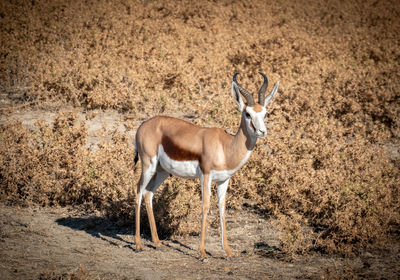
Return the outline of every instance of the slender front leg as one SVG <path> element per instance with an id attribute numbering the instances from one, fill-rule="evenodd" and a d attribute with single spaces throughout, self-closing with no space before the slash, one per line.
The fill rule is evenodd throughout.
<path id="1" fill-rule="evenodd" d="M 205 245 L 204 247 L 205 242 L 205 238 L 207 222 L 207 216 L 210 206 L 211 183 L 211 176 L 208 174 L 204 174 L 201 178 L 202 200 L 202 219 L 201 234 L 199 250 L 200 250 L 201 258 L 206 258 Z"/>
<path id="2" fill-rule="evenodd" d="M 221 238 L 222 246 L 226 253 L 228 258 L 234 257 L 233 256 L 233 255 L 228 244 L 227 237 L 226 229 L 225 212 L 225 199 L 228 186 L 229 182 L 229 179 L 225 180 L 227 181 L 222 182 L 218 182 L 218 202 L 220 218 L 221 234 Z"/>

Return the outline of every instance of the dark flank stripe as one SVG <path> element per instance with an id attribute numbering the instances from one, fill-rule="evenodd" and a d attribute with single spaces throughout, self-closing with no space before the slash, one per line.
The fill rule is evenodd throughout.
<path id="1" fill-rule="evenodd" d="M 200 161 L 200 154 L 187 150 L 183 149 L 180 147 L 169 138 L 170 137 L 163 135 L 161 143 L 166 154 L 172 159 L 178 161 L 193 161 L 195 160 Z"/>

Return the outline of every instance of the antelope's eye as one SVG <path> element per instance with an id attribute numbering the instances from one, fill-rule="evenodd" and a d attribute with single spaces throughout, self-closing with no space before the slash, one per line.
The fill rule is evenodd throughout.
<path id="1" fill-rule="evenodd" d="M 250 114 L 246 112 L 245 116 L 248 118 L 250 118 Z"/>

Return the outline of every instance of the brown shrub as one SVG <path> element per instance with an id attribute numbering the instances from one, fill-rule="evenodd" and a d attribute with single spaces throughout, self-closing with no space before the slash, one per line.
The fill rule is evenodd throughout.
<path id="1" fill-rule="evenodd" d="M 81 264 L 77 267 L 77 268 L 69 272 L 60 274 L 50 270 L 46 270 L 40 274 L 38 279 L 41 280 L 83 280 L 98 279 L 98 277 L 94 277 L 90 275 L 90 274 L 85 267 Z"/>
<path id="2" fill-rule="evenodd" d="M 37 123 L 37 129 L 33 132 L 22 126 L 21 122 L 9 123 L 1 127 L 1 155 L 3 164 L 1 170 L 2 196 L 11 201 L 18 200 L 37 203 L 44 205 L 52 205 L 56 204 L 67 205 L 71 203 L 83 202 L 82 189 L 77 179 L 83 175 L 82 160 L 87 152 L 82 144 L 84 143 L 86 132 L 84 127 L 75 126 L 75 119 L 72 115 L 56 118 L 53 129 L 41 121 Z"/>
<path id="3" fill-rule="evenodd" d="M 100 147 L 98 151 L 92 153 L 85 147 L 87 139 L 87 130 L 84 124 L 78 119 L 76 114 L 69 112 L 60 112 L 51 125 L 41 122 L 37 122 L 35 130 L 31 131 L 22 126 L 20 122 L 11 123 L 1 126 L 1 158 L 4 163 L 1 167 L 2 198 L 11 202 L 37 203 L 43 205 L 85 205 L 90 208 L 97 208 L 102 209 L 121 196 L 121 185 L 125 189 L 133 184 L 130 180 L 133 174 L 127 160 L 130 150 L 132 153 L 132 145 L 128 145 L 128 140 L 116 133 L 113 138 L 115 145 L 105 144 Z"/>

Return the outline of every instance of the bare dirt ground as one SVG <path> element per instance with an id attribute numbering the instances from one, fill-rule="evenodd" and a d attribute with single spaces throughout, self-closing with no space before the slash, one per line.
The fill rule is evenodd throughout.
<path id="1" fill-rule="evenodd" d="M 218 228 L 212 225 L 209 229 L 206 245 L 209 257 L 206 261 L 199 260 L 198 248 L 199 236 L 163 240 L 164 247 L 161 251 L 153 248 L 148 236 L 144 236 L 145 249 L 141 252 L 135 251 L 131 227 L 121 227 L 105 219 L 100 215 L 83 213 L 63 208 L 18 208 L 1 205 L 0 210 L 0 279 L 77 279 L 77 274 L 86 276 L 82 279 L 398 279 L 400 272 L 399 264 L 400 258 L 398 244 L 379 251 L 366 252 L 360 257 L 343 259 L 337 256 L 325 256 L 317 253 L 297 259 L 288 260 L 282 257 L 278 247 L 277 238 L 278 233 L 271 230 L 271 220 L 267 220 L 250 210 L 228 212 L 228 226 L 230 243 L 237 256 L 234 260 L 225 260 L 223 251 L 220 247 Z M 215 210 L 211 216 L 215 216 Z"/>

